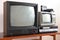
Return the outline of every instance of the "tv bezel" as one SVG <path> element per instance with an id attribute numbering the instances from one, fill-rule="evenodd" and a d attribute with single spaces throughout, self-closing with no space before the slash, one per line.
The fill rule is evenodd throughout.
<path id="1" fill-rule="evenodd" d="M 11 26 L 10 19 L 10 6 L 15 5 L 19 5 L 26 6 L 30 6 L 34 7 L 35 15 L 34 25 L 31 26 L 36 26 L 36 28 L 38 24 L 37 23 L 37 4 L 31 3 L 19 2 L 8 1 L 6 2 L 7 4 L 7 9 L 6 7 L 7 13 L 7 27 L 8 29 L 12 28 L 10 29 L 14 28 L 18 28 L 20 27 L 15 27 Z M 26 25 L 26 27 L 27 27 L 27 26 Z"/>

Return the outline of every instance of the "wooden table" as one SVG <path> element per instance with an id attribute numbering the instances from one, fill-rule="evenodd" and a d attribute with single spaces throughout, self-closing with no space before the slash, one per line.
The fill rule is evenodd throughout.
<path id="1" fill-rule="evenodd" d="M 40 36 L 40 40 L 42 40 L 42 36 L 53 36 L 53 40 L 56 40 L 56 34 L 60 34 L 60 33 L 50 33 L 38 34 L 27 35 L 19 36 L 15 36 L 7 37 L 3 37 L 3 35 L 4 34 L 0 33 L 0 40 L 10 40 L 18 38 L 26 38 L 31 37 Z"/>

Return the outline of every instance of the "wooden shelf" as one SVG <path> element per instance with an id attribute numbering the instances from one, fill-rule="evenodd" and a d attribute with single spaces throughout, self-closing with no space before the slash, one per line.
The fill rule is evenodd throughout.
<path id="1" fill-rule="evenodd" d="M 53 36 L 53 40 L 56 40 L 56 35 L 59 34 L 60 34 L 60 33 L 49 33 L 37 34 L 26 35 L 20 36 L 15 36 L 7 37 L 3 37 L 3 33 L 0 33 L 0 40 L 10 40 L 18 38 L 26 38 L 38 36 L 40 37 L 40 40 L 42 40 L 42 36 Z"/>

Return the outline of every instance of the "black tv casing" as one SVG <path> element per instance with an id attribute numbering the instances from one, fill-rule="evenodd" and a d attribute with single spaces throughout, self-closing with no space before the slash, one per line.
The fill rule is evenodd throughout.
<path id="1" fill-rule="evenodd" d="M 35 34 L 38 33 L 38 29 L 37 16 L 37 7 L 38 5 L 33 3 L 29 3 L 19 2 L 7 1 L 5 2 L 4 3 L 4 37 L 8 36 L 12 36 L 16 35 L 14 36 L 19 35 L 31 34 Z M 34 25 L 30 26 L 21 27 L 23 26 L 18 27 L 14 26 L 16 27 L 11 26 L 10 21 L 10 6 L 12 6 L 13 5 L 19 5 L 30 6 L 34 7 L 35 13 L 35 18 L 34 22 L 35 20 Z M 28 20 L 28 19 L 27 18 L 27 20 Z"/>
<path id="2" fill-rule="evenodd" d="M 13 28 L 9 29 L 9 30 L 7 34 L 9 34 L 6 36 L 13 36 L 24 35 L 33 34 L 37 34 L 38 32 L 38 28 L 36 27 L 22 27 L 18 28 L 15 28 L 11 29 Z"/>

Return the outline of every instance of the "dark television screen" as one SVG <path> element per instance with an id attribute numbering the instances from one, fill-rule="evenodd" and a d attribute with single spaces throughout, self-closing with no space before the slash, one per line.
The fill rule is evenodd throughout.
<path id="1" fill-rule="evenodd" d="M 34 7 L 30 6 L 26 6 L 18 5 L 14 5 L 10 6 L 10 20 L 11 26 L 17 27 L 26 26 L 30 26 L 34 25 L 35 19 L 35 12 Z"/>

